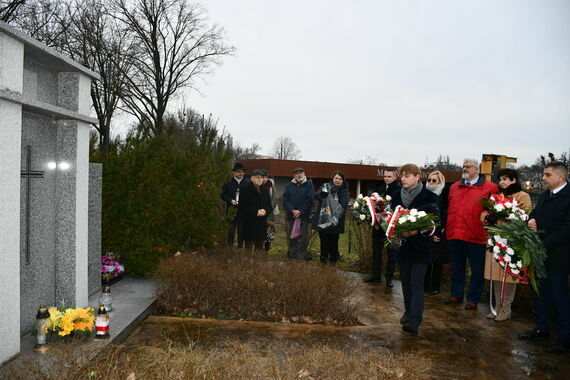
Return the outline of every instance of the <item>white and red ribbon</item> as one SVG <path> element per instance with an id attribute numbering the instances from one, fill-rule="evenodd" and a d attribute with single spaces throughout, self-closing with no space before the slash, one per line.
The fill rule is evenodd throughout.
<path id="1" fill-rule="evenodd" d="M 375 205 L 374 200 L 372 197 L 368 197 L 370 198 L 367 198 L 366 203 L 368 207 L 371 217 L 371 226 L 373 226 L 377 224 L 378 220 L 377 221 L 376 209 Z"/>
<path id="2" fill-rule="evenodd" d="M 398 219 L 400 215 L 400 211 L 405 208 L 400 205 L 398 205 L 391 216 L 388 220 L 388 225 L 386 229 L 386 234 L 385 232 L 386 237 L 391 238 L 396 225 Z"/>

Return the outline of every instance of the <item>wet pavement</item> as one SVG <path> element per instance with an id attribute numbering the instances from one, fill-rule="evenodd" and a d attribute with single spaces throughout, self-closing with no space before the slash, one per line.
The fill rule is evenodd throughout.
<path id="1" fill-rule="evenodd" d="M 317 325 L 189 319 L 153 316 L 144 321 L 126 341 L 127 345 L 154 345 L 166 338 L 185 343 L 189 339 L 208 345 L 223 344 L 227 339 L 251 342 L 262 345 L 278 342 L 328 344 L 365 349 L 384 347 L 396 352 L 415 352 L 434 361 L 430 376 L 436 378 L 515 379 L 519 378 L 558 379 L 570 378 L 570 354 L 550 354 L 545 351 L 549 340 L 523 341 L 517 339 L 517 334 L 535 327 L 532 317 L 513 314 L 512 321 L 498 322 L 486 319 L 488 305 L 482 303 L 477 311 L 464 310 L 464 305 L 444 305 L 445 295 L 426 296 L 426 307 L 419 337 L 415 338 L 402 331 L 398 321 L 404 309 L 400 283 L 396 281 L 393 289 L 386 289 L 384 284 L 362 284 L 359 291 L 358 300 L 360 304 L 359 319 L 365 326 L 343 327 Z"/>

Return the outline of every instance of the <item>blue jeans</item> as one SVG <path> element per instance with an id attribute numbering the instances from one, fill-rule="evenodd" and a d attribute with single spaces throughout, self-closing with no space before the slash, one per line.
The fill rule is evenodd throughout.
<path id="1" fill-rule="evenodd" d="M 456 298 L 463 299 L 466 279 L 466 260 L 468 260 L 471 268 L 471 278 L 467 297 L 467 301 L 477 304 L 480 300 L 484 287 L 484 276 L 486 244 L 478 244 L 452 238 L 449 242 L 452 258 L 452 275 L 451 296 Z"/>
<path id="2" fill-rule="evenodd" d="M 400 273 L 400 277 L 404 299 L 405 308 L 405 312 L 408 317 L 409 324 L 416 327 L 420 325 L 423 319 L 424 303 L 424 280 L 426 271 L 428 264 L 408 264 L 399 262 Z"/>
<path id="3" fill-rule="evenodd" d="M 550 326 L 553 308 L 556 307 L 558 333 L 559 332 L 560 341 L 570 343 L 570 300 L 568 296 L 568 273 L 558 272 L 547 272 L 547 278 L 540 279 L 540 295 L 535 295 L 535 302 L 537 314 L 538 327 L 541 331 L 550 332 Z"/>

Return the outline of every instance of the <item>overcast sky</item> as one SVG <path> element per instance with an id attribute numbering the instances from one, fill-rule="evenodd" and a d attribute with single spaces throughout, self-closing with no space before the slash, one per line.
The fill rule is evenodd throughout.
<path id="1" fill-rule="evenodd" d="M 482 153 L 497 153 L 519 157 L 519 162 L 530 163 L 541 153 L 568 151 L 570 146 L 570 0 L 411 1 L 357 0 L 346 1 L 326 0 L 201 0 L 212 20 L 225 28 L 227 41 L 238 49 L 235 57 L 228 57 L 199 88 L 201 93 L 189 90 L 180 100 L 204 114 L 212 113 L 243 146 L 260 143 L 263 153 L 268 154 L 277 136 L 290 136 L 300 147 L 302 160 L 345 162 L 349 159 L 372 156 L 387 164 L 423 163 L 445 153 L 458 163 L 465 157 L 480 158 Z"/>

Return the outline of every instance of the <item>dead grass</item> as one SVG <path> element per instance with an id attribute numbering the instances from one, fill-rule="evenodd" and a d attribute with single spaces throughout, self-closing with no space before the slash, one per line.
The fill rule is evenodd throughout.
<path id="1" fill-rule="evenodd" d="M 311 264 L 295 261 L 274 261 L 267 258 L 265 254 L 257 253 L 248 253 L 237 250 L 214 249 L 205 252 L 188 254 L 166 260 L 161 263 L 155 277 L 158 287 L 158 295 L 157 310 L 159 314 L 168 315 L 263 321 L 282 321 L 352 325 L 358 323 L 354 313 L 356 306 L 353 301 L 357 285 L 351 278 L 329 266 Z"/>
<path id="2" fill-rule="evenodd" d="M 427 378 L 432 362 L 428 359 L 419 357 L 415 354 L 394 354 L 386 349 L 363 350 L 325 345 L 284 344 L 264 346 L 229 341 L 222 347 L 210 347 L 200 346 L 193 342 L 181 345 L 168 341 L 156 347 L 145 347 L 133 348 L 126 346 L 112 346 L 89 360 L 77 360 L 68 352 L 71 348 L 63 349 L 59 352 L 54 352 L 56 359 L 54 365 L 48 368 L 49 373 L 43 373 L 39 364 L 34 361 L 27 361 L 17 370 L 1 373 L 6 379 L 56 379 L 60 380 L 73 379 L 208 379 L 362 379 L 366 378 L 385 379 L 403 378 L 408 379 Z"/>

